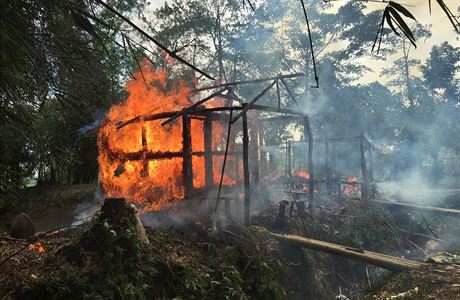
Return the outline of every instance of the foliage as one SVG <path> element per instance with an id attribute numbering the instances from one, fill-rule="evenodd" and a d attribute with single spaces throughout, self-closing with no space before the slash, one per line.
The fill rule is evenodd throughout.
<path id="1" fill-rule="evenodd" d="M 332 4 L 320 1 L 307 4 L 321 85 L 319 89 L 311 89 L 312 81 L 311 49 L 299 2 L 267 0 L 250 6 L 236 0 L 202 1 L 170 0 L 154 11 L 155 21 L 148 20 L 144 12 L 146 2 L 142 0 L 106 2 L 121 14 L 143 22 L 143 26 L 176 55 L 227 81 L 268 76 L 281 73 L 304 72 L 308 78 L 289 82 L 304 111 L 312 115 L 316 135 L 342 135 L 349 131 L 360 132 L 396 144 L 405 139 L 413 141 L 425 129 L 424 122 L 437 123 L 453 132 L 459 127 L 453 120 L 459 115 L 455 100 L 459 98 L 458 79 L 458 49 L 447 43 L 434 47 L 430 59 L 424 63 L 408 55 L 416 39 L 430 36 L 429 28 L 406 25 L 406 20 L 414 18 L 410 11 L 393 1 L 388 2 L 383 11 L 365 12 L 369 4 L 361 1 L 349 1 L 339 7 L 336 13 L 328 12 Z M 90 0 L 40 1 L 21 0 L 5 2 L 2 8 L 0 22 L 1 63 L 0 104 L 0 192 L 22 187 L 34 180 L 39 182 L 84 183 L 97 180 L 96 132 L 81 133 L 80 129 L 89 124 L 97 126 L 110 106 L 124 97 L 123 86 L 126 79 L 145 57 L 157 67 L 167 67 L 174 77 L 194 82 L 195 73 L 181 64 L 169 64 L 168 59 L 160 49 L 150 49 L 141 36 L 112 12 Z M 394 75 L 386 87 L 381 83 L 359 84 L 360 80 L 370 70 L 363 60 L 382 60 L 401 49 L 404 53 L 392 65 L 386 64 L 382 75 Z M 265 139 L 271 143 L 278 143 L 293 137 L 288 125 L 279 130 L 274 128 L 266 131 Z M 265 86 L 261 85 L 242 87 L 236 91 L 245 99 L 251 99 Z M 270 91 L 260 102 L 276 106 L 276 91 Z M 440 135 L 439 145 L 453 148 L 459 143 Z M 282 106 L 295 107 L 286 92 L 281 90 Z M 386 36 L 384 42 L 393 47 L 380 47 L 381 36 L 392 31 L 396 34 Z M 379 56 L 367 51 L 379 40 Z M 420 148 L 436 156 L 425 139 Z M 449 16 L 449 10 L 442 0 L 437 2 Z M 449 20 L 455 25 L 455 17 L 450 14 Z M 445 99 L 455 107 L 445 105 Z M 373 34 L 379 29 L 380 37 Z M 424 77 L 418 76 L 421 69 Z"/>

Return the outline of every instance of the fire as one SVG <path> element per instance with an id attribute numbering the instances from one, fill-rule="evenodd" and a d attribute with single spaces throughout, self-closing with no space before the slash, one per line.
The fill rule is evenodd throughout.
<path id="1" fill-rule="evenodd" d="M 310 179 L 310 174 L 306 171 L 301 171 L 296 174 L 296 175 L 300 177 L 302 177 L 306 179 Z"/>
<path id="2" fill-rule="evenodd" d="M 30 244 L 27 248 L 28 251 L 36 251 L 41 254 L 45 252 L 45 248 L 42 246 L 40 242 L 38 242 Z"/>
<path id="3" fill-rule="evenodd" d="M 135 79 L 130 80 L 125 88 L 129 95 L 122 103 L 112 107 L 99 131 L 98 142 L 99 153 L 98 157 L 100 181 L 105 193 L 110 197 L 123 197 L 130 201 L 135 202 L 142 210 L 153 211 L 166 207 L 169 203 L 182 200 L 184 196 L 184 192 L 182 172 L 182 117 L 165 126 L 159 125 L 166 119 L 152 120 L 144 120 L 144 117 L 155 114 L 178 111 L 192 104 L 191 87 L 182 82 L 172 83 L 165 69 L 155 71 L 144 62 L 141 73 L 134 74 Z M 191 118 L 191 137 L 192 151 L 204 151 L 204 120 Z M 193 184 L 194 188 L 204 187 L 205 177 L 204 156 L 193 156 L 192 160 L 193 172 Z M 212 145 L 213 151 L 222 149 L 222 144 L 225 134 L 225 125 L 214 121 L 212 127 L 213 136 Z M 213 155 L 214 182 L 218 182 L 222 163 L 223 156 Z M 227 175 L 224 179 L 224 184 L 234 184 L 239 180 Z M 117 125 L 137 117 L 137 121 L 117 129 Z M 150 159 L 145 156 L 151 154 L 164 156 L 160 159 Z M 213 100 L 215 105 L 222 105 L 222 100 Z M 229 156 L 229 161 L 236 158 Z"/>
<path id="4" fill-rule="evenodd" d="M 355 193 L 360 192 L 361 188 L 357 185 L 347 185 L 349 186 L 345 186 L 343 190 L 344 195 L 348 197 Z M 358 182 L 358 178 L 353 176 L 349 176 L 347 180 L 347 183 L 350 184 L 354 184 Z"/>

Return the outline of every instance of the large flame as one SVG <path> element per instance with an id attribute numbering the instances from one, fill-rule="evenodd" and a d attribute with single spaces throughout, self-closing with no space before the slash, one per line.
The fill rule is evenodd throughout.
<path id="1" fill-rule="evenodd" d="M 165 126 L 159 125 L 165 120 L 144 121 L 143 117 L 164 112 L 178 111 L 192 104 L 190 93 L 191 89 L 182 82 L 172 84 L 165 70 L 153 70 L 144 64 L 141 72 L 134 74 L 135 79 L 129 81 L 125 89 L 129 95 L 126 100 L 110 109 L 104 124 L 100 129 L 98 138 L 100 179 L 103 188 L 106 194 L 111 197 L 123 197 L 134 202 L 144 210 L 158 210 L 165 207 L 169 203 L 183 199 L 184 193 L 182 170 L 182 156 L 160 159 L 146 159 L 146 153 L 166 154 L 171 153 L 180 153 L 182 149 L 182 122 L 181 118 Z M 204 121 L 197 119 L 191 119 L 191 128 L 192 151 L 204 151 Z M 195 189 L 205 186 L 205 176 L 204 157 L 193 156 L 192 160 L 193 172 L 193 185 Z M 221 148 L 225 131 L 224 125 L 214 121 L 212 127 L 213 134 L 212 147 L 215 151 Z M 222 165 L 223 156 L 213 156 L 214 181 L 218 182 Z M 119 123 L 139 117 L 138 121 L 117 129 Z M 225 175 L 223 184 L 234 184 L 238 179 Z M 236 157 L 229 157 L 231 161 Z"/>

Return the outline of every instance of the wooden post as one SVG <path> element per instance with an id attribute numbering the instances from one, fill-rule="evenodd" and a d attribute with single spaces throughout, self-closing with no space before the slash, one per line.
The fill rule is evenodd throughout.
<path id="1" fill-rule="evenodd" d="M 213 173 L 213 167 L 212 144 L 212 119 L 211 119 L 209 114 L 208 113 L 204 122 L 204 140 L 205 162 L 205 185 L 207 189 L 211 188 L 214 184 Z"/>
<path id="2" fill-rule="evenodd" d="M 331 141 L 331 151 L 330 155 L 331 159 L 331 165 L 330 165 L 332 177 L 334 178 L 334 182 L 336 181 L 338 176 L 337 177 L 336 160 L 337 153 L 336 148 L 336 143 L 333 141 Z M 337 185 L 333 185 L 333 193 L 337 193 L 338 191 L 335 189 L 339 186 Z"/>
<path id="3" fill-rule="evenodd" d="M 243 129 L 243 160 L 244 182 L 244 221 L 245 225 L 250 225 L 250 185 L 249 162 L 249 139 L 248 132 L 247 117 L 246 113 L 242 113 Z"/>
<path id="4" fill-rule="evenodd" d="M 287 143 L 287 172 L 287 177 L 292 177 L 292 162 L 291 160 L 292 156 L 291 151 L 291 143 L 289 140 Z"/>
<path id="5" fill-rule="evenodd" d="M 314 179 L 313 158 L 313 136 L 308 116 L 307 115 L 304 119 L 304 138 L 308 138 L 308 172 L 310 177 L 309 180 L 309 192 L 308 196 L 309 208 L 313 208 L 314 202 L 313 204 L 314 198 L 313 200 L 314 184 Z"/>
<path id="6" fill-rule="evenodd" d="M 360 147 L 361 165 L 361 169 L 363 180 L 363 182 L 361 186 L 361 199 L 364 200 L 368 200 L 368 196 L 369 180 L 365 154 L 364 145 L 364 137 L 361 133 L 360 143 Z"/>
<path id="7" fill-rule="evenodd" d="M 259 150 L 259 129 L 257 125 L 253 123 L 253 127 L 250 132 L 251 138 L 251 163 L 252 161 L 251 175 L 252 183 L 256 185 L 258 184 L 259 180 L 259 155 L 260 157 Z"/>
<path id="8" fill-rule="evenodd" d="M 369 198 L 371 199 L 375 198 L 375 189 L 374 172 L 374 168 L 373 163 L 374 165 L 374 159 L 371 146 L 368 142 L 368 149 L 369 167 L 369 173 L 370 185 L 371 185 L 369 188 Z"/>
<path id="9" fill-rule="evenodd" d="M 182 116 L 183 133 L 182 131 L 183 139 L 183 173 L 184 195 L 185 199 L 191 199 L 193 190 L 193 180 L 192 161 L 192 157 L 191 134 L 191 119 L 185 112 Z"/>
<path id="10" fill-rule="evenodd" d="M 332 191 L 331 186 L 331 180 L 330 161 L 330 154 L 329 141 L 326 140 L 325 143 L 325 157 L 326 175 L 326 181 L 327 193 L 330 195 Z"/>
<path id="11" fill-rule="evenodd" d="M 147 177 L 149 176 L 148 161 L 146 158 L 147 150 L 148 152 L 147 146 L 146 129 L 146 125 L 144 124 L 142 124 L 142 131 L 141 136 L 142 144 L 143 168 L 141 172 L 141 174 L 143 177 Z"/>
<path id="12" fill-rule="evenodd" d="M 277 102 L 278 106 L 278 112 L 281 108 L 281 99 L 280 94 L 279 83 L 277 79 L 276 84 L 277 98 L 278 104 Z"/>

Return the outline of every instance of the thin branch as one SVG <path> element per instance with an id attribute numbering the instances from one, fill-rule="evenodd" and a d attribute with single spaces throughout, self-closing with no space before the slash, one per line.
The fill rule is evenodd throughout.
<path id="1" fill-rule="evenodd" d="M 162 44 L 144 31 L 130 20 L 117 11 L 113 8 L 101 0 L 94 0 L 113 13 L 121 19 L 127 23 L 133 28 L 160 48 L 173 58 L 184 64 L 203 75 L 212 80 L 216 80 L 214 78 L 195 66 L 178 56 L 172 51 L 167 48 Z"/>
<path id="2" fill-rule="evenodd" d="M 304 0 L 301 0 L 301 2 L 305 18 L 308 32 L 312 59 L 316 84 L 316 86 L 312 86 L 312 87 L 317 88 L 319 88 L 319 78 L 317 74 L 317 72 L 315 58 L 314 52 L 312 39 L 310 27 L 305 5 L 304 2 Z"/>

